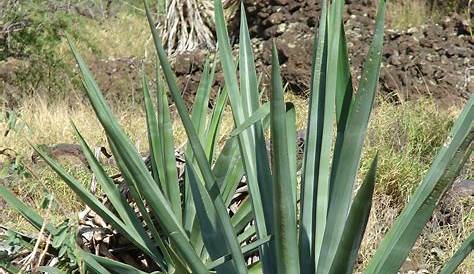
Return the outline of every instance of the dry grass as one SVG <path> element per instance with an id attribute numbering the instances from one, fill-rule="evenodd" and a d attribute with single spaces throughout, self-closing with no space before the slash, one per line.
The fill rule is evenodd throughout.
<path id="1" fill-rule="evenodd" d="M 371 256 L 378 243 L 408 200 L 411 193 L 426 172 L 438 148 L 443 142 L 453 120 L 459 112 L 459 108 L 441 109 L 430 99 L 396 106 L 382 101 L 378 103 L 371 121 L 362 164 L 362 175 L 367 170 L 368 164 L 375 151 L 380 152 L 380 161 L 374 206 L 361 254 L 361 266 Z M 45 98 L 34 98 L 23 102 L 19 110 L 21 121 L 29 126 L 18 132 L 12 132 L 8 137 L 0 136 L 1 148 L 10 148 L 16 151 L 24 163 L 33 169 L 38 178 L 26 178 L 6 183 L 31 205 L 38 207 L 45 193 L 51 193 L 56 197 L 58 204 L 53 210 L 53 215 L 58 221 L 63 215 L 72 216 L 83 206 L 75 196 L 57 176 L 44 167 L 32 167 L 28 157 L 33 153 L 28 143 L 39 144 L 76 143 L 70 123 L 70 118 L 76 124 L 91 146 L 106 146 L 105 136 L 90 106 L 85 104 L 77 104 L 72 108 L 60 103 L 48 103 Z M 405 270 L 427 269 L 430 273 L 438 271 L 440 266 L 451 256 L 453 251 L 474 227 L 473 211 L 472 206 L 474 200 L 470 197 L 462 201 L 453 201 L 449 206 L 455 217 L 455 222 L 441 226 L 434 222 L 429 224 L 410 256 L 411 265 L 407 264 Z M 142 152 L 147 150 L 147 142 L 145 116 L 142 106 L 115 106 L 113 109 L 121 124 Z M 294 102 L 297 112 L 297 128 L 304 128 L 307 112 L 306 101 L 294 95 L 288 94 L 286 99 Z M 6 224 L 22 229 L 28 226 L 19 216 L 8 210 L 3 210 L 0 214 L 0 220 L 9 220 Z M 68 164 L 67 169 L 87 186 L 90 180 L 90 174 L 83 166 L 76 164 Z M 176 146 L 182 146 L 187 139 L 180 123 L 174 122 Z M 223 137 L 234 127 L 228 108 L 223 121 Z M 460 269 L 458 273 L 467 273 L 474 265 L 474 259 L 471 255 Z M 471 165 L 465 174 L 472 176 L 473 170 Z M 3 132 L 6 125 L 0 123 L 0 131 Z"/>
<path id="2" fill-rule="evenodd" d="M 85 56 L 106 56 L 110 59 L 129 57 L 134 57 L 140 59 L 145 58 L 145 47 L 149 52 L 152 48 L 152 43 L 148 41 L 150 37 L 150 32 L 146 18 L 143 14 L 127 11 L 122 11 L 114 17 L 109 18 L 99 23 L 94 20 L 84 18 L 85 22 L 79 27 L 83 33 L 83 37 L 87 37 L 87 42 L 75 41 L 78 47 Z M 72 58 L 69 48 L 65 39 L 58 49 L 58 54 L 67 58 Z"/>
<path id="3" fill-rule="evenodd" d="M 430 16 L 429 10 L 425 0 L 400 0 L 396 1 L 389 1 L 387 11 L 387 20 L 389 27 L 397 29 L 407 29 L 411 27 L 419 26 L 425 23 L 429 20 Z"/>
<path id="4" fill-rule="evenodd" d="M 430 21 L 438 22 L 446 16 L 453 12 L 457 12 L 470 22 L 471 20 L 469 13 L 470 12 L 469 5 L 466 0 L 464 5 L 460 4 L 460 0 L 442 1 L 418 0 L 395 0 L 393 1 L 388 1 L 387 16 L 387 21 L 388 27 L 401 30 L 405 30 L 412 27 L 417 27 L 427 23 Z"/>
<path id="5" fill-rule="evenodd" d="M 423 99 L 416 102 L 409 102 L 399 105 L 395 105 L 382 101 L 378 104 L 370 124 L 362 166 L 362 170 L 367 170 L 369 162 L 369 157 L 379 151 L 378 177 L 373 207 L 366 234 L 363 243 L 361 255 L 362 262 L 366 262 L 372 255 L 378 243 L 403 208 L 408 202 L 410 197 L 428 170 L 438 150 L 442 145 L 455 119 L 460 111 L 460 107 L 440 108 L 435 101 L 428 99 Z M 427 270 L 431 273 L 438 273 L 441 267 L 453 254 L 456 249 L 461 243 L 474 230 L 474 218 L 472 205 L 474 201 L 473 197 L 466 197 L 461 199 L 443 199 L 443 206 L 435 210 L 434 218 L 428 223 L 422 235 L 416 243 L 402 272 Z M 461 174 L 461 179 L 472 178 L 474 174 L 474 158 L 472 157 Z M 470 273 L 474 264 L 474 256 L 470 255 L 456 273 Z M 442 216 L 441 212 L 449 212 L 448 216 Z M 450 222 L 445 220 L 451 218 Z"/>

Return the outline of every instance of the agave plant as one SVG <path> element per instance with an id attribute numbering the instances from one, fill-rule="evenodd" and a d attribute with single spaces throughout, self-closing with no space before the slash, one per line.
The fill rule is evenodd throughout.
<path id="1" fill-rule="evenodd" d="M 277 49 L 273 45 L 270 101 L 262 105 L 244 9 L 241 15 L 240 48 L 237 65 L 232 54 L 220 0 L 215 0 L 215 15 L 220 61 L 225 77 L 225 84 L 208 119 L 207 108 L 215 66 L 209 61 L 206 65 L 191 114 L 187 110 L 149 10 L 145 4 L 159 62 L 156 75 L 157 111 L 154 105 L 145 76 L 143 83 L 151 161 L 146 165 L 112 113 L 84 61 L 71 41 L 70 45 L 83 76 L 83 85 L 108 138 L 109 144 L 133 201 L 128 201 L 106 173 L 77 129 L 74 127 L 90 166 L 110 203 L 108 208 L 57 163 L 40 150 L 38 152 L 84 202 L 89 207 L 140 252 L 140 258 L 147 262 L 146 266 L 135 266 L 79 250 L 84 266 L 83 270 L 99 273 L 228 273 L 296 274 L 301 273 L 352 273 L 367 224 L 376 180 L 377 159 L 375 155 L 369 170 L 353 199 L 362 149 L 375 96 L 381 62 L 385 1 L 379 1 L 374 35 L 357 89 L 353 90 L 342 18 L 344 1 L 323 1 L 318 33 L 315 37 L 309 109 L 302 168 L 297 171 L 295 110 L 293 105 L 284 101 Z M 446 142 L 439 152 L 430 169 L 406 207 L 385 236 L 363 273 L 397 273 L 444 192 L 449 188 L 472 151 L 474 134 L 474 98 L 470 98 L 455 124 Z M 183 184 L 177 172 L 167 91 L 174 102 L 188 137 L 188 145 L 183 154 L 186 160 Z M 221 150 L 217 148 L 224 107 L 228 100 L 230 104 L 235 128 Z M 29 220 L 41 227 L 43 220 L 29 208 L 15 200 L 8 190 L 1 188 L 0 194 Z M 473 248 L 472 234 L 445 267 L 442 273 L 452 273 Z M 244 176 L 249 194 L 237 203 L 233 200 Z M 270 140 L 265 139 L 265 132 L 269 127 L 271 134 Z M 267 141 L 271 141 L 271 154 L 267 150 Z M 161 81 L 163 74 L 167 88 Z"/>

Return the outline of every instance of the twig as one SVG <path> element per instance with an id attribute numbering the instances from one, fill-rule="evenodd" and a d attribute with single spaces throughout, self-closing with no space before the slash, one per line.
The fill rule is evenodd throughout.
<path id="1" fill-rule="evenodd" d="M 37 263 L 36 268 L 40 267 L 43 261 L 48 249 L 51 242 L 52 235 L 50 234 L 49 234 L 46 240 L 45 246 L 42 252 L 41 253 Z"/>
<path id="2" fill-rule="evenodd" d="M 91 184 L 90 188 L 90 192 L 94 195 L 96 194 L 97 186 L 97 179 L 94 172 L 93 174 L 92 172 Z M 96 158 L 98 162 L 100 162 L 100 158 L 102 153 L 101 147 L 96 147 L 95 149 L 95 153 L 94 153 Z"/>
<path id="3" fill-rule="evenodd" d="M 52 201 L 49 201 L 45 218 L 44 219 L 43 223 L 38 235 L 38 238 L 33 249 L 28 259 L 21 268 L 21 271 L 26 270 L 24 271 L 28 270 L 28 266 L 30 269 L 34 269 L 34 260 L 38 251 L 40 245 L 43 239 L 46 228 L 46 226 L 48 222 Z"/>

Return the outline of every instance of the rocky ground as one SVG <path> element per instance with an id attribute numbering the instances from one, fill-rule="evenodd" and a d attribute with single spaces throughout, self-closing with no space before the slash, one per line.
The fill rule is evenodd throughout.
<path id="1" fill-rule="evenodd" d="M 402 31 L 387 29 L 385 33 L 385 43 L 383 55 L 383 65 L 380 78 L 380 90 L 383 95 L 396 102 L 414 98 L 427 94 L 448 103 L 454 100 L 463 100 L 474 92 L 474 83 L 471 78 L 474 73 L 474 39 L 470 33 L 469 22 L 459 15 L 455 14 L 444 18 L 440 24 L 434 23 Z M 270 50 L 272 38 L 276 38 L 280 58 L 283 77 L 293 92 L 305 95 L 309 88 L 314 27 L 317 26 L 320 9 L 320 0 L 254 0 L 247 3 L 247 12 L 251 35 L 256 52 L 257 65 L 265 78 L 270 70 Z M 345 1 L 348 3 L 344 20 L 353 77 L 356 83 L 360 74 L 365 56 L 368 50 L 375 21 L 376 8 L 372 0 L 364 1 Z M 178 56 L 175 66 L 183 87 L 197 85 L 198 75 L 204 61 L 204 53 L 200 51 Z M 222 78 L 218 71 L 217 76 L 218 80 Z M 237 28 L 230 32 L 238 33 Z"/>

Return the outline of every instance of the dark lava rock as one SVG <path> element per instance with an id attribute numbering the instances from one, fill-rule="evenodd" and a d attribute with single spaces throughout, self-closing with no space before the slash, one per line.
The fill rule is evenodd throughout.
<path id="1" fill-rule="evenodd" d="M 440 25 L 434 23 L 403 31 L 386 29 L 379 89 L 383 95 L 396 101 L 407 100 L 426 94 L 441 99 L 447 97 L 465 100 L 473 92 L 471 82 L 467 75 L 474 59 L 474 42 L 469 33 L 469 26 L 462 16 L 454 14 L 450 17 L 446 17 Z M 292 91 L 303 95 L 307 94 L 309 88 L 313 50 L 314 33 L 319 21 L 320 0 L 248 0 L 246 6 L 250 33 L 254 46 L 257 68 L 263 76 L 263 84 L 268 87 L 272 41 L 275 40 L 278 50 L 283 78 Z M 346 1 L 345 28 L 353 78 L 357 87 L 365 56 L 371 43 L 376 11 L 375 1 L 367 0 L 365 1 Z M 186 81 L 180 80 L 182 87 L 200 77 L 191 77 L 185 74 L 191 67 L 185 62 L 197 62 L 188 57 L 184 59 L 178 55 L 175 67 L 178 71 L 178 77 L 185 77 Z M 239 29 L 230 29 L 231 33 L 238 33 Z M 201 51 L 194 54 L 202 55 Z"/>

